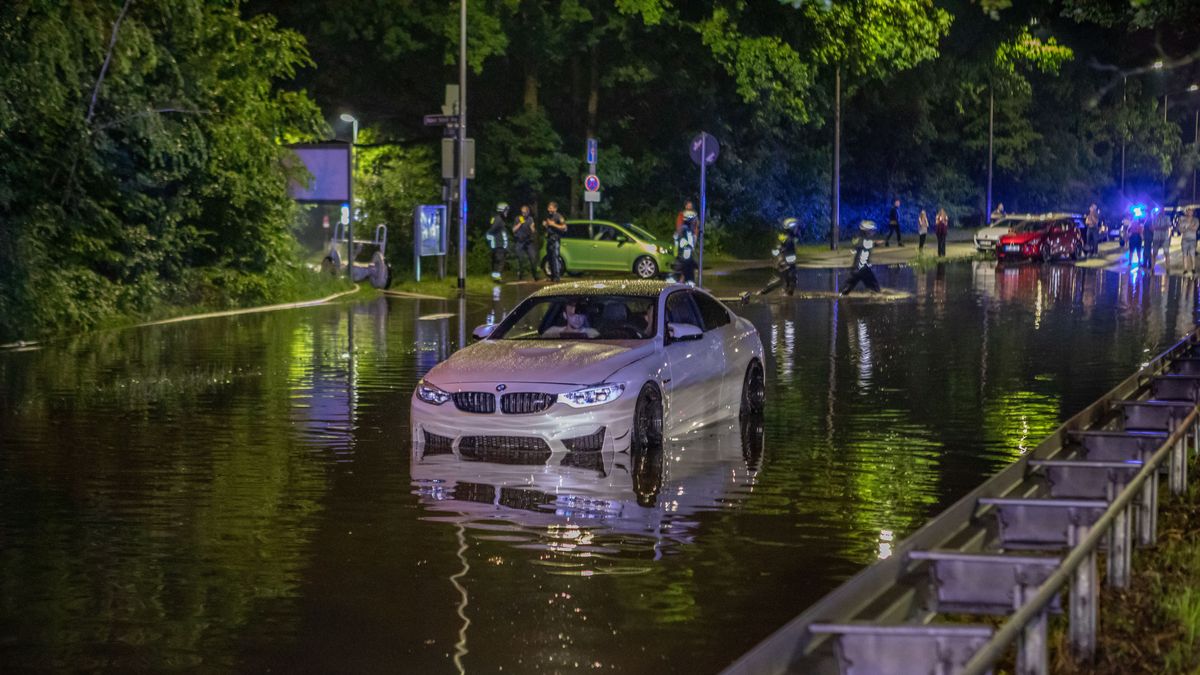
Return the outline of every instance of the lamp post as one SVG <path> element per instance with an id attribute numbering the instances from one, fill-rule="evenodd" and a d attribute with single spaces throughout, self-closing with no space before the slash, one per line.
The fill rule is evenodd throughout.
<path id="1" fill-rule="evenodd" d="M 460 0 L 459 53 L 459 95 L 458 110 L 459 120 L 457 144 L 459 226 L 458 249 L 458 276 L 457 285 L 460 297 L 466 293 L 465 277 L 466 273 L 466 247 L 467 243 L 466 226 L 468 211 L 466 163 L 467 155 L 466 149 L 467 129 L 467 85 L 466 81 L 467 65 L 467 0 Z"/>
<path id="2" fill-rule="evenodd" d="M 1125 192 L 1126 176 L 1126 144 L 1127 142 L 1125 129 L 1122 127 L 1121 140 L 1121 159 L 1120 182 L 1120 189 L 1123 196 Z M 1127 90 L 1128 74 L 1123 75 L 1122 100 L 1122 112 L 1124 112 L 1127 98 Z M 1157 60 L 1149 66 L 1155 70 L 1161 70 L 1164 66 L 1163 60 Z"/>
<path id="3" fill-rule="evenodd" d="M 993 150 L 994 136 L 994 86 L 989 83 L 989 116 L 988 139 L 988 160 L 987 183 L 987 200 L 984 218 L 985 225 L 991 223 L 993 198 L 993 161 L 994 154 Z"/>
<path id="4" fill-rule="evenodd" d="M 344 113 L 339 116 L 341 120 L 352 124 L 352 136 L 350 148 L 350 172 L 348 184 L 348 196 L 347 241 L 347 277 L 353 284 L 353 233 L 354 211 L 354 175 L 357 169 L 357 157 L 355 151 L 357 140 L 359 122 L 356 117 L 348 113 Z"/>

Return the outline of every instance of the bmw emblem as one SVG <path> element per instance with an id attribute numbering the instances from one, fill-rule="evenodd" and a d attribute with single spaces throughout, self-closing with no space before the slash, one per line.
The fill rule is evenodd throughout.
<path id="1" fill-rule="evenodd" d="M 505 384 L 499 384 L 495 387 L 497 392 L 502 392 L 506 390 L 507 388 Z"/>

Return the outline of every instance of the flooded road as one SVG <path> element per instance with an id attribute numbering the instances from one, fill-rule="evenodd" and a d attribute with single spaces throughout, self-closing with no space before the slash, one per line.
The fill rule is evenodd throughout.
<path id="1" fill-rule="evenodd" d="M 832 299 L 835 271 L 802 272 L 803 301 L 779 297 L 737 309 L 757 324 L 767 352 L 768 406 L 762 423 L 722 427 L 670 443 L 660 473 L 648 478 L 629 466 L 582 466 L 552 480 L 529 467 L 457 461 L 410 462 L 408 415 L 412 385 L 478 324 L 499 319 L 528 289 L 506 287 L 498 298 L 454 302 L 399 298 L 101 333 L 0 354 L 0 668 L 351 672 L 715 672 L 1004 465 L 1194 325 L 1195 282 L 1061 266 L 996 269 L 991 263 L 957 263 L 926 270 L 879 269 L 880 279 L 897 297 Z M 766 271 L 708 277 L 718 296 L 762 285 Z"/>

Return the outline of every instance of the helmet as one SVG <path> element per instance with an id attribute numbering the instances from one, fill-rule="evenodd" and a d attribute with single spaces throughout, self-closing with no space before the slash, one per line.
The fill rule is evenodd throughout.
<path id="1" fill-rule="evenodd" d="M 874 234 L 877 230 L 877 226 L 875 222 L 870 220 L 863 220 L 860 224 L 860 231 L 865 235 Z"/>
<path id="2" fill-rule="evenodd" d="M 795 230 L 799 227 L 800 223 L 799 219 L 792 217 L 781 218 L 778 224 L 778 229 L 782 232 L 790 232 Z"/>
<path id="3" fill-rule="evenodd" d="M 509 211 L 509 205 L 505 202 L 499 202 L 496 207 L 496 213 L 503 213 Z"/>

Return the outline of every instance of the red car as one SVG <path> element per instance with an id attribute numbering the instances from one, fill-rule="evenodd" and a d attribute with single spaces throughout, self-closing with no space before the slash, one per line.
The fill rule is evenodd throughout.
<path id="1" fill-rule="evenodd" d="M 1069 258 L 1073 260 L 1083 257 L 1085 250 L 1081 230 L 1083 225 L 1081 216 L 1070 214 L 1048 214 L 1027 219 L 1014 226 L 1012 232 L 1001 237 L 996 247 L 997 260 L 1002 261 L 1010 261 L 1028 259 L 1048 262 L 1057 258 Z"/>

